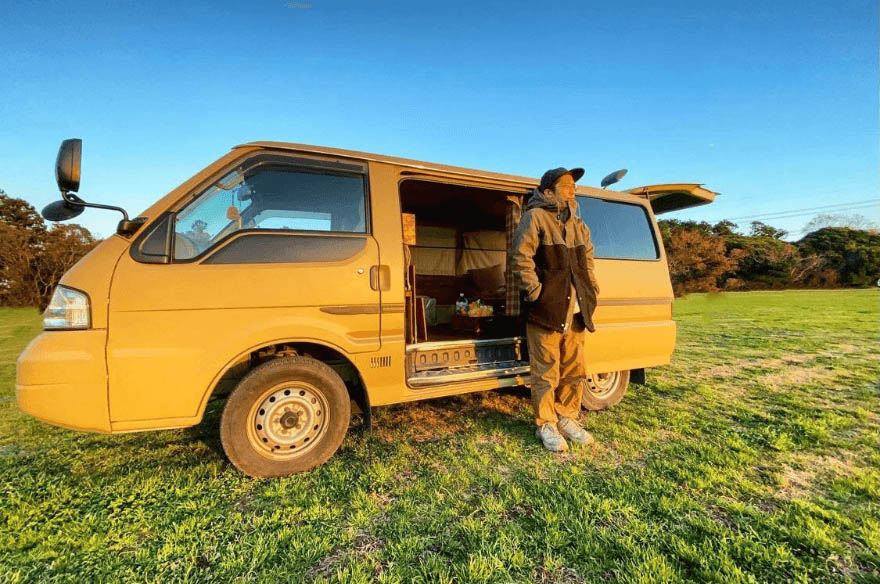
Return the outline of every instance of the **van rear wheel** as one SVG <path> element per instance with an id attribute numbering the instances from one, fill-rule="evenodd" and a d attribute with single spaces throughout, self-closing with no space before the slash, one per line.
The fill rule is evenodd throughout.
<path id="1" fill-rule="evenodd" d="M 582 408 L 589 410 L 603 410 L 619 403 L 625 395 L 630 379 L 630 370 L 605 373 L 588 373 L 582 394 Z"/>
<path id="2" fill-rule="evenodd" d="M 337 373 L 324 363 L 308 357 L 292 356 L 272 360 L 255 368 L 243 378 L 228 398 L 221 420 L 220 437 L 225 452 L 235 467 L 251 477 L 276 477 L 306 471 L 323 463 L 337 451 L 343 440 L 350 422 L 350 398 L 344 383 Z"/>

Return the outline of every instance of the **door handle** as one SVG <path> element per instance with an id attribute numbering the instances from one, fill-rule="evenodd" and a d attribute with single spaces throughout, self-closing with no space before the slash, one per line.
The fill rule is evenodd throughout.
<path id="1" fill-rule="evenodd" d="M 378 290 L 385 291 L 390 290 L 390 266 L 386 265 L 375 265 L 370 267 L 370 285 L 373 290 Z"/>

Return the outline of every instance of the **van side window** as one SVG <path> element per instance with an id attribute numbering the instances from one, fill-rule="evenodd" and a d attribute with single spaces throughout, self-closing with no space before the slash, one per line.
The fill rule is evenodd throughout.
<path id="1" fill-rule="evenodd" d="M 639 205 L 606 200 L 592 197 L 578 196 L 579 215 L 590 229 L 595 258 L 641 260 L 654 260 L 659 258 L 659 252 L 650 217 L 644 208 Z"/>
<path id="2" fill-rule="evenodd" d="M 174 259 L 183 260 L 197 257 L 231 234 L 241 230 L 259 230 L 309 232 L 366 233 L 365 177 L 361 174 L 342 172 L 328 169 L 299 167 L 274 156 L 261 156 L 249 160 L 208 188 L 177 214 L 175 224 Z"/>

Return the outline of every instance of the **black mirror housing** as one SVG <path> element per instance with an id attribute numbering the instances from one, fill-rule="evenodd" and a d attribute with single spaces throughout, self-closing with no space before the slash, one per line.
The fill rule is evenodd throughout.
<path id="1" fill-rule="evenodd" d="M 41 214 L 45 219 L 55 222 L 64 221 L 75 217 L 81 214 L 84 210 L 85 206 L 72 203 L 66 200 L 58 200 L 44 207 Z"/>
<path id="2" fill-rule="evenodd" d="M 137 232 L 146 221 L 146 218 L 142 217 L 137 217 L 137 218 L 130 220 L 123 219 L 118 223 L 116 231 L 117 234 L 125 236 L 130 236 Z"/>
<path id="3" fill-rule="evenodd" d="M 78 192 L 80 184 L 81 158 L 82 139 L 70 139 L 64 140 L 59 148 L 55 167 L 56 181 L 61 192 Z"/>

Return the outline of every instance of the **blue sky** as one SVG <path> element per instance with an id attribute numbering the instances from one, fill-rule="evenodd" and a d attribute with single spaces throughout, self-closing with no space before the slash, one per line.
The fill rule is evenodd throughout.
<path id="1" fill-rule="evenodd" d="M 558 165 L 586 167 L 583 183 L 597 185 L 605 174 L 623 166 L 630 170 L 619 189 L 664 182 L 700 182 L 722 194 L 713 205 L 666 216 L 713 221 L 878 199 L 878 11 L 875 1 L 607 2 L 397 2 L 289 1 L 136 3 L 48 2 L 0 2 L 0 188 L 41 208 L 58 196 L 53 173 L 54 158 L 62 138 L 84 139 L 81 195 L 88 200 L 121 205 L 134 215 L 237 143 L 266 139 L 327 145 L 531 176 Z M 119 214 L 91 209 L 75 220 L 103 236 L 112 233 Z M 797 233 L 813 214 L 767 222 Z M 851 211 L 879 220 L 877 206 Z"/>

